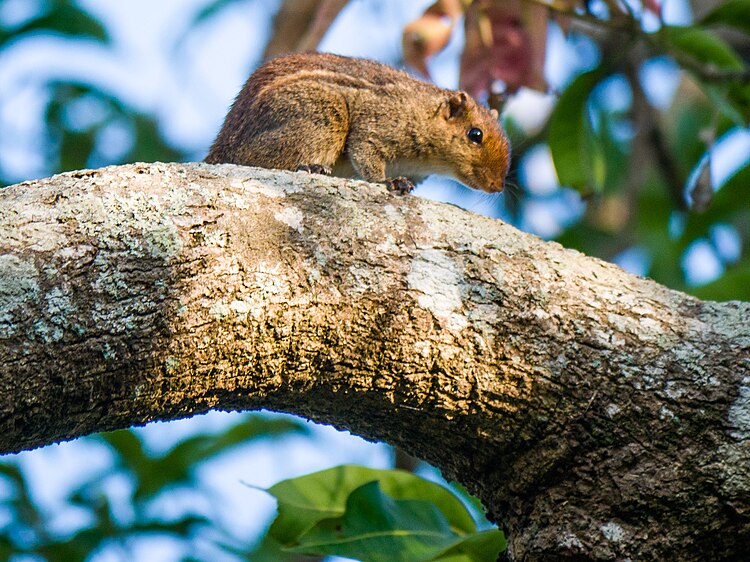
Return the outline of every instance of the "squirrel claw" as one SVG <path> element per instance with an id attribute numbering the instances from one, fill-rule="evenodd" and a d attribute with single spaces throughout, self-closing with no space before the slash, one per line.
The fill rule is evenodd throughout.
<path id="1" fill-rule="evenodd" d="M 395 192 L 401 195 L 405 195 L 411 192 L 414 188 L 414 184 L 407 178 L 401 176 L 391 179 L 387 179 L 385 183 L 389 191 Z"/>
<path id="2" fill-rule="evenodd" d="M 297 166 L 296 171 L 300 172 L 301 171 L 325 175 L 331 175 L 332 173 L 331 168 L 319 164 L 315 164 L 307 165 L 303 164 Z"/>

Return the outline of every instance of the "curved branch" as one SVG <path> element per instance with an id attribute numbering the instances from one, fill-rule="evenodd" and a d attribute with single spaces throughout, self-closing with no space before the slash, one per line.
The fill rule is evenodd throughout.
<path id="1" fill-rule="evenodd" d="M 520 232 L 502 222 L 415 197 L 392 195 L 379 185 L 310 175 L 201 164 L 154 164 L 75 172 L 6 188 L 0 195 L 0 448 L 16 451 L 90 433 L 207 411 L 264 408 L 295 413 L 391 443 L 434 463 L 476 493 L 508 531 L 514 560 L 739 560 L 750 548 L 750 303 L 705 303 L 604 263 Z"/>

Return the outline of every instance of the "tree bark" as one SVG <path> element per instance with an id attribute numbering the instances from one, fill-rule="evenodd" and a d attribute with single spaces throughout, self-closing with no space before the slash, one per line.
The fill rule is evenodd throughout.
<path id="1" fill-rule="evenodd" d="M 538 239 L 499 221 L 362 182 L 223 165 L 154 163 L 74 172 L 6 188 L 0 194 L 0 451 L 13 452 L 99 431 L 188 416 L 209 410 L 268 409 L 294 413 L 397 446 L 431 462 L 479 496 L 508 534 L 512 561 L 609 560 L 746 560 L 750 541 L 750 303 L 707 303 L 626 273 L 615 266 Z"/>

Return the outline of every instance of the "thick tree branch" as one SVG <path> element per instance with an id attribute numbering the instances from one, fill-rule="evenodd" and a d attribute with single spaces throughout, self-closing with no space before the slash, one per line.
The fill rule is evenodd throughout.
<path id="1" fill-rule="evenodd" d="M 0 195 L 0 449 L 16 451 L 90 433 L 207 411 L 264 408 L 291 412 L 389 442 L 430 461 L 474 491 L 509 532 L 513 560 L 741 560 L 750 547 L 750 303 L 704 303 L 613 266 L 522 233 L 501 222 L 415 197 L 390 195 L 382 186 L 316 176 L 201 164 L 155 164 L 76 172 L 6 188 Z"/>

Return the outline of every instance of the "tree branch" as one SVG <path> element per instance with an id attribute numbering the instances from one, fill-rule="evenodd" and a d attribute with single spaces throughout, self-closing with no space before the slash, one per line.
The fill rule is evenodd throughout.
<path id="1" fill-rule="evenodd" d="M 213 409 L 269 409 L 291 412 L 394 444 L 433 463 L 478 495 L 509 533 L 513 560 L 740 560 L 750 549 L 750 303 L 706 303 L 521 232 L 501 222 L 416 197 L 391 195 L 382 186 L 310 175 L 201 164 L 153 164 L 75 172 L 6 188 L 0 194 L 0 448 L 12 452 L 98 431 L 187 416 Z"/>

